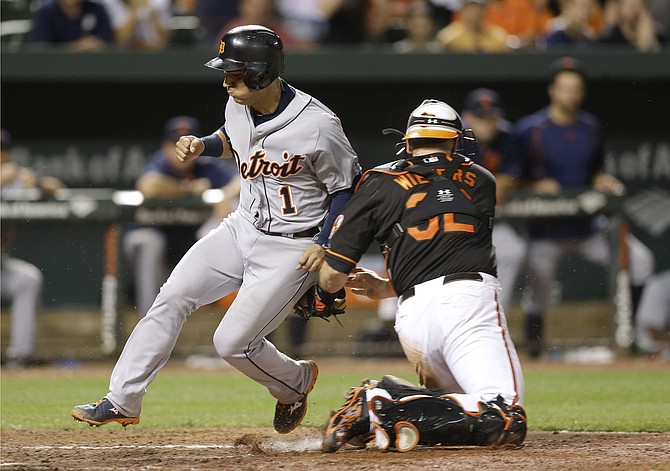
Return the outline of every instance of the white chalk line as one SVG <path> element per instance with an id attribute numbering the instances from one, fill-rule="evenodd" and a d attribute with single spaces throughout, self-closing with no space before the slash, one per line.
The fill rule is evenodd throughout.
<path id="1" fill-rule="evenodd" d="M 209 449 L 243 449 L 249 447 L 246 445 L 228 445 L 206 444 L 202 445 L 192 444 L 165 444 L 161 445 L 100 445 L 96 446 L 90 445 L 44 445 L 22 446 L 21 448 L 27 450 L 103 450 L 136 449 L 138 450 L 147 449 L 155 450 L 160 449 L 184 449 L 188 450 Z M 269 451 L 282 452 L 286 452 L 315 451 L 320 450 L 321 440 L 317 439 L 306 438 L 306 439 L 291 441 L 279 441 L 273 440 L 269 442 L 259 444 L 260 447 Z"/>
<path id="2" fill-rule="evenodd" d="M 38 445 L 36 446 L 22 446 L 21 449 L 40 450 L 103 450 L 126 449 L 229 449 L 236 448 L 236 446 L 230 445 L 106 445 L 102 446 L 80 445 Z"/>

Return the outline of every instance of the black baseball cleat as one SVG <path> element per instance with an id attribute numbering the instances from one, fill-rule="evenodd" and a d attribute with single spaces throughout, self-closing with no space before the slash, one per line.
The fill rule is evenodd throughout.
<path id="1" fill-rule="evenodd" d="M 92 426 L 101 426 L 111 422 L 117 422 L 124 426 L 138 424 L 141 418 L 137 417 L 129 417 L 124 415 L 104 396 L 99 402 L 75 406 L 70 415 L 77 421 L 85 422 Z"/>
<path id="2" fill-rule="evenodd" d="M 326 426 L 322 443 L 321 451 L 331 453 L 336 451 L 346 443 L 349 443 L 355 446 L 367 443 L 372 437 L 370 434 L 370 421 L 369 417 L 366 393 L 370 386 L 365 385 L 360 387 L 355 387 L 347 396 L 347 400 L 341 408 L 334 412 Z"/>
<path id="3" fill-rule="evenodd" d="M 309 386 L 305 394 L 296 402 L 288 404 L 277 402 L 275 410 L 274 422 L 273 422 L 275 430 L 279 433 L 286 434 L 297 428 L 304 418 L 307 410 L 307 396 L 312 391 L 318 376 L 318 366 L 313 360 L 307 360 L 300 363 L 307 363 L 312 370 L 313 375 Z"/>

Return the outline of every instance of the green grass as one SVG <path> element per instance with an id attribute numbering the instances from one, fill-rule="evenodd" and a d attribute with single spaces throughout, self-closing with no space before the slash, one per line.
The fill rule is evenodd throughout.
<path id="1" fill-rule="evenodd" d="M 648 432 L 670 432 L 670 369 L 653 369 L 598 367 L 554 368 L 542 369 L 536 367 L 526 370 L 526 404 L 530 430 L 546 430 Z M 237 372 L 168 371 L 161 373 L 151 386 L 144 402 L 141 427 L 147 428 L 270 427 L 275 402 L 262 387 Z M 1 386 L 1 429 L 58 430 L 86 427 L 71 420 L 68 413 L 73 405 L 99 399 L 107 389 L 108 379 L 106 370 L 95 377 L 84 377 L 76 371 L 64 370 L 61 375 L 48 374 L 48 376 L 3 374 Z M 382 373 L 391 373 L 415 380 L 409 368 L 382 372 L 374 364 L 351 359 L 347 373 L 329 371 L 329 364 L 323 367 L 316 387 L 309 400 L 310 404 L 304 426 L 319 427 L 327 418 L 330 410 L 341 405 L 348 387 L 357 385 L 363 377 L 379 378 Z"/>
<path id="2" fill-rule="evenodd" d="M 670 431 L 670 369 L 642 369 L 581 368 L 572 370 L 544 371 L 539 370 L 526 372 L 526 404 L 531 428 L 545 430 L 648 432 L 657 431 Z"/>

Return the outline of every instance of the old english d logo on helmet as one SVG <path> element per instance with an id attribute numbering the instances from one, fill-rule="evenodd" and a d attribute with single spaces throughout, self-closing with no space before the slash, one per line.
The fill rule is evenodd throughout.
<path id="1" fill-rule="evenodd" d="M 219 50 L 219 54 L 223 54 L 225 49 L 225 43 L 222 39 L 220 42 Z"/>

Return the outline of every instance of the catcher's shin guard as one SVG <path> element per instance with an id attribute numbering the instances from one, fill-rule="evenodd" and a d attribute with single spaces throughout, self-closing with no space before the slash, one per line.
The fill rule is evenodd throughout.
<path id="1" fill-rule="evenodd" d="M 393 399 L 400 399 L 404 397 L 418 395 L 426 395 L 438 397 L 446 394 L 446 391 L 439 389 L 429 389 L 422 387 L 416 386 L 405 380 L 392 375 L 384 375 L 379 383 L 377 387 L 385 390 L 390 394 Z"/>
<path id="2" fill-rule="evenodd" d="M 414 425 L 420 434 L 418 444 L 429 445 L 443 444 L 448 445 L 462 445 L 469 444 L 471 419 L 457 402 L 450 398 L 427 396 L 418 396 L 403 400 L 391 400 L 381 397 L 372 398 L 372 408 L 381 421 L 381 426 L 392 444 L 396 439 L 395 423 L 406 422 Z"/>
<path id="3" fill-rule="evenodd" d="M 506 423 L 504 414 L 499 408 L 489 403 L 479 402 L 479 412 L 470 416 L 472 427 L 471 437 L 468 445 L 486 446 L 498 443 L 498 441 L 502 436 Z"/>
<path id="4" fill-rule="evenodd" d="M 526 420 L 525 413 L 521 407 L 516 405 L 509 408 L 503 403 L 501 406 L 494 402 L 488 403 L 480 402 L 478 413 L 466 412 L 456 400 L 448 396 L 437 397 L 431 396 L 418 396 L 403 400 L 390 400 L 377 396 L 371 401 L 374 412 L 382 421 L 377 436 L 388 443 L 384 449 L 393 443 L 398 443 L 397 423 L 411 423 L 419 433 L 418 445 L 474 445 L 481 446 L 511 444 L 518 445 L 523 442 L 526 432 Z"/>

